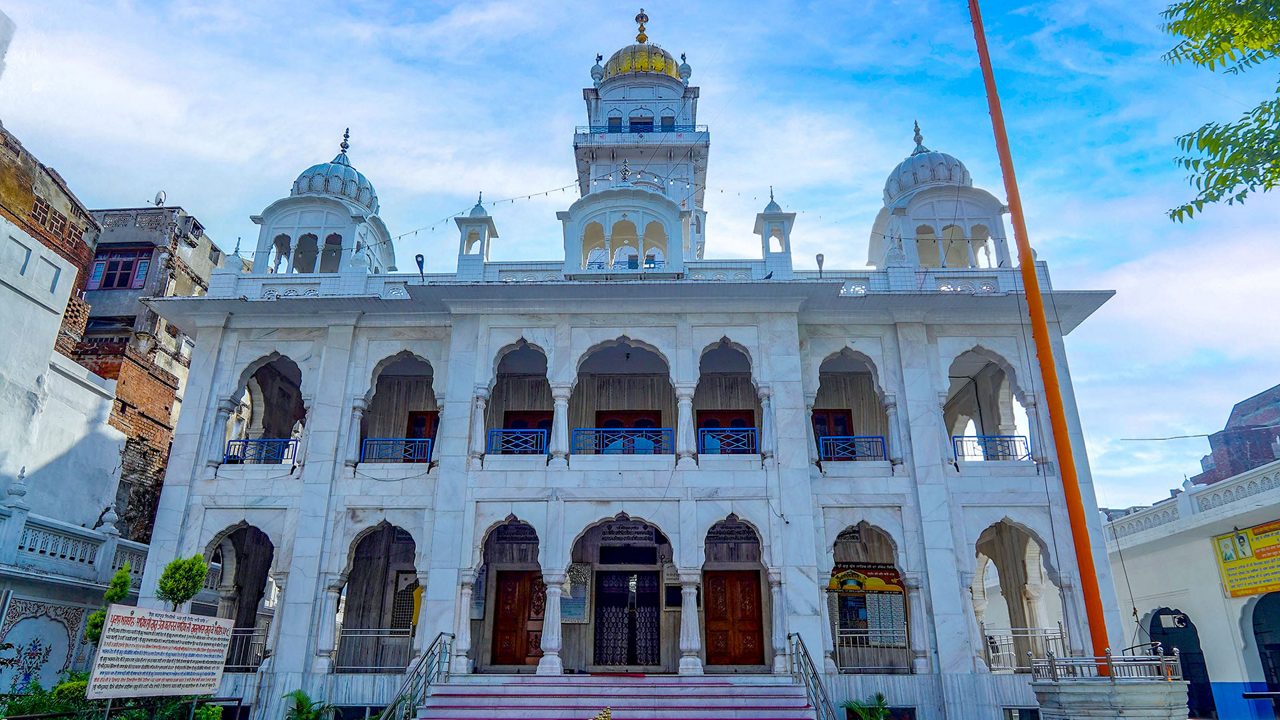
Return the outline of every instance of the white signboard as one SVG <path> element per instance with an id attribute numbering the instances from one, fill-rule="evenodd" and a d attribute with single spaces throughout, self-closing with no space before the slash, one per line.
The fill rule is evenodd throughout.
<path id="1" fill-rule="evenodd" d="M 87 692 L 88 699 L 212 694 L 216 691 L 222 675 L 233 625 L 233 620 L 112 604 L 107 614 Z"/>

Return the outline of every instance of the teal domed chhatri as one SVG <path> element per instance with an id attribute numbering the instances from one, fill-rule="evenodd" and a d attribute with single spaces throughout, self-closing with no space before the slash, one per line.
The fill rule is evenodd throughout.
<path id="1" fill-rule="evenodd" d="M 290 196 L 317 195 L 341 197 L 355 203 L 374 214 L 379 213 L 379 204 L 376 192 L 368 179 L 351 165 L 347 153 L 349 146 L 349 127 L 344 132 L 339 154 L 330 162 L 314 165 L 301 173 L 291 188 Z"/>

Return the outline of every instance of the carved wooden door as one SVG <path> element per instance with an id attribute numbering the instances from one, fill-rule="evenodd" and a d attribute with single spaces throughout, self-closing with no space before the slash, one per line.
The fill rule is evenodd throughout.
<path id="1" fill-rule="evenodd" d="M 495 598 L 495 614 L 493 628 L 492 665 L 523 665 L 535 662 L 541 654 L 540 644 L 542 619 L 545 602 L 545 589 L 537 571 L 498 571 L 496 575 Z"/>
<path id="2" fill-rule="evenodd" d="M 704 616 L 707 665 L 760 665 L 764 663 L 764 636 L 759 571 L 708 571 L 704 573 Z"/>

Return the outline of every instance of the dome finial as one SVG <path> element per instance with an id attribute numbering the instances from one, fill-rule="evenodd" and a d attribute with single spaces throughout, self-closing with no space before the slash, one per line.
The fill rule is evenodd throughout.
<path id="1" fill-rule="evenodd" d="M 349 142 L 349 127 L 344 130 L 342 143 L 341 141 L 340 146 L 340 154 L 346 154 L 350 146 L 348 140 Z"/>
<path id="2" fill-rule="evenodd" d="M 921 154 L 929 151 L 923 144 L 923 138 L 918 121 L 914 121 L 914 140 L 916 147 L 912 153 L 912 155 Z"/>
<path id="3" fill-rule="evenodd" d="M 482 203 L 483 196 L 483 192 L 479 190 L 478 196 L 477 205 L 481 205 Z"/>
<path id="4" fill-rule="evenodd" d="M 775 198 L 774 197 L 774 190 L 772 185 L 770 185 L 770 201 L 773 202 Z"/>
<path id="5" fill-rule="evenodd" d="M 635 21 L 638 25 L 638 32 L 636 38 L 637 42 L 642 44 L 647 42 L 648 38 L 645 31 L 645 25 L 649 20 L 649 18 L 642 7 L 640 11 L 635 17 Z"/>

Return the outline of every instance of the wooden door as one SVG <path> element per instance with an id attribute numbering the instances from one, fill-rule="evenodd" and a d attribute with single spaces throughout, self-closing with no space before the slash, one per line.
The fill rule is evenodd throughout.
<path id="1" fill-rule="evenodd" d="M 764 665 L 764 636 L 759 571 L 743 571 L 708 571 L 704 573 L 704 619 L 706 642 L 707 665 Z"/>
<path id="2" fill-rule="evenodd" d="M 553 416 L 552 411 L 505 411 L 504 416 L 504 429 L 538 429 L 550 431 L 552 426 Z"/>
<path id="3" fill-rule="evenodd" d="M 409 439 L 435 439 L 439 421 L 439 411 L 416 411 L 408 413 L 405 437 Z"/>
<path id="4" fill-rule="evenodd" d="M 495 665 L 523 665 L 533 663 L 541 654 L 540 644 L 542 608 L 545 603 L 540 575 L 537 571 L 497 571 L 495 586 L 495 609 L 491 663 Z"/>

